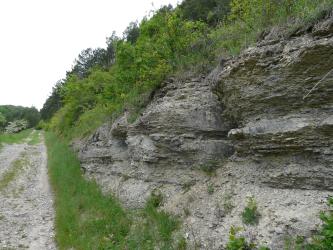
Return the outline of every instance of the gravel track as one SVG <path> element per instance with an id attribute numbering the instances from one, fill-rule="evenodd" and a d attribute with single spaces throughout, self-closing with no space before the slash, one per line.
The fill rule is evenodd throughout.
<path id="1" fill-rule="evenodd" d="M 0 190 L 0 250 L 5 249 L 24 249 L 39 250 L 56 249 L 54 238 L 54 220 L 53 197 L 48 180 L 46 147 L 43 141 L 37 145 L 29 145 L 25 143 L 13 145 L 5 145 L 0 154 L 0 182 L 2 176 L 13 168 L 15 164 L 20 166 L 16 172 L 14 177 L 8 184 L 5 189 Z"/>

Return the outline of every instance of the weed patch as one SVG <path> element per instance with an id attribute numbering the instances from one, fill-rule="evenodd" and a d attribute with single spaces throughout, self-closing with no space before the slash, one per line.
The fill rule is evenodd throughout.
<path id="1" fill-rule="evenodd" d="M 254 198 L 255 197 L 249 197 L 245 208 L 241 215 L 243 223 L 247 225 L 255 225 L 259 223 L 259 219 L 261 216 L 257 208 L 257 204 Z"/>

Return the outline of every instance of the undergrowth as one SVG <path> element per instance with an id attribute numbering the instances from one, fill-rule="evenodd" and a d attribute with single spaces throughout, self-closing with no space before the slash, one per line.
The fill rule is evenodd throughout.
<path id="1" fill-rule="evenodd" d="M 110 195 L 103 195 L 100 189 L 95 182 L 89 181 L 83 177 L 80 169 L 80 165 L 77 159 L 69 149 L 66 143 L 61 140 L 54 134 L 48 132 L 46 135 L 46 142 L 48 150 L 48 163 L 50 179 L 55 195 L 55 202 L 56 216 L 55 220 L 56 240 L 59 249 L 148 249 L 175 249 L 172 235 L 177 228 L 179 224 L 178 220 L 165 212 L 159 210 L 158 208 L 162 201 L 160 195 L 152 195 L 148 201 L 144 209 L 133 211 L 124 209 L 120 204 L 117 199 Z"/>

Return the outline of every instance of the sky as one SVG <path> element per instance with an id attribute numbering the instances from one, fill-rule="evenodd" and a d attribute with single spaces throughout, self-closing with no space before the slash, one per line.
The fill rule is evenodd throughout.
<path id="1" fill-rule="evenodd" d="M 89 48 L 105 47 L 106 38 L 114 31 L 120 36 L 131 21 L 139 21 L 152 10 L 157 9 L 162 5 L 169 4 L 175 5 L 181 0 L 28 0 L 0 0 L 0 105 L 8 104 L 25 106 L 29 107 L 34 106 L 40 109 L 52 90 L 52 86 L 59 80 L 65 77 L 66 71 L 70 70 L 77 55 L 84 49 Z"/>

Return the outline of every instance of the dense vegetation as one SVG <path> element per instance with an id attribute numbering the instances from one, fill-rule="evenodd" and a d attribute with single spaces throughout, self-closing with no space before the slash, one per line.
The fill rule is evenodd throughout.
<path id="1" fill-rule="evenodd" d="M 172 75 L 180 75 L 186 71 L 193 75 L 203 73 L 215 66 L 220 57 L 235 55 L 243 48 L 253 43 L 261 32 L 273 25 L 277 25 L 289 23 L 290 29 L 297 27 L 298 23 L 309 21 L 321 14 L 333 5 L 333 0 L 201 0 L 184 0 L 178 7 L 166 6 L 158 10 L 149 18 L 144 18 L 140 23 L 132 22 L 125 31 L 123 37 L 118 37 L 113 34 L 107 40 L 107 48 L 87 49 L 83 50 L 78 57 L 73 67 L 67 74 L 66 78 L 59 81 L 55 86 L 41 111 L 42 119 L 48 123 L 44 126 L 60 134 L 70 138 L 85 136 L 105 121 L 116 118 L 126 108 L 131 112 L 130 120 L 134 120 L 137 114 L 149 101 L 149 97 L 153 90 L 159 87 L 163 80 Z"/>
<path id="2" fill-rule="evenodd" d="M 33 127 L 37 125 L 40 119 L 40 114 L 38 110 L 36 108 L 32 107 L 31 108 L 18 106 L 6 105 L 2 105 L 4 106 L 0 106 L 0 132 L 11 122 L 19 120 L 24 120 L 28 122 L 27 127 L 29 128 Z"/>

